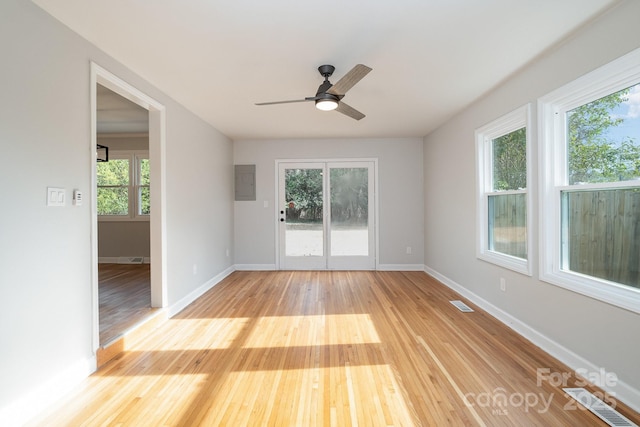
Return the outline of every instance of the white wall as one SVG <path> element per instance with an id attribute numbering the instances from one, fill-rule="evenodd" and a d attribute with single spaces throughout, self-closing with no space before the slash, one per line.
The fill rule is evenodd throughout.
<path id="1" fill-rule="evenodd" d="M 10 416 L 27 417 L 41 408 L 49 395 L 54 396 L 93 368 L 92 328 L 91 221 L 90 202 L 81 206 L 45 207 L 46 186 L 64 187 L 70 200 L 72 189 L 80 189 L 91 201 L 90 174 L 94 152 L 90 148 L 90 61 L 94 61 L 166 106 L 167 136 L 166 168 L 167 274 L 169 304 L 176 303 L 231 266 L 233 260 L 225 255 L 225 248 L 232 248 L 233 212 L 232 144 L 228 139 L 158 90 L 75 34 L 30 2 L 19 0 L 3 0 L 0 4 L 0 87 L 0 171 L 2 184 L 0 188 L 0 392 L 0 425 L 11 425 Z M 193 275 L 193 263 L 198 263 L 198 274 Z"/>
<path id="2" fill-rule="evenodd" d="M 378 158 L 379 192 L 379 264 L 383 267 L 411 268 L 423 264 L 423 210 L 422 141 L 418 138 L 384 139 L 276 140 L 234 141 L 234 164 L 256 164 L 256 202 L 243 201 L 235 202 L 235 265 L 274 266 L 276 262 L 275 245 L 275 229 L 277 221 L 275 201 L 275 159 L 289 159 Z M 406 246 L 412 247 L 412 254 L 406 255 Z M 268 201 L 269 208 L 263 208 L 263 201 Z"/>
<path id="3" fill-rule="evenodd" d="M 640 46 L 640 1 L 623 1 L 620 5 L 573 35 L 569 40 L 544 55 L 424 139 L 425 217 L 425 263 L 428 270 L 440 275 L 453 286 L 458 285 L 503 312 L 522 328 L 531 327 L 529 337 L 538 337 L 548 350 L 572 364 L 572 368 L 603 368 L 617 375 L 621 381 L 613 390 L 636 409 L 640 409 L 640 342 L 640 316 L 538 280 L 538 233 L 537 156 L 536 99 L 572 80 Z M 532 143 L 533 147 L 533 181 L 530 186 L 534 201 L 534 214 L 530 221 L 531 235 L 534 240 L 534 249 L 531 258 L 535 270 L 532 278 L 477 260 L 475 252 L 476 220 L 476 172 L 474 130 L 479 127 L 529 102 L 533 103 Z M 507 293 L 500 292 L 499 280 L 502 276 L 506 279 Z"/>

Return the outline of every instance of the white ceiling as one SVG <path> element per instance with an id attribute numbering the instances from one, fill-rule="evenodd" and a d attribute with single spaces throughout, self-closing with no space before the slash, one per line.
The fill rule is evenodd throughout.
<path id="1" fill-rule="evenodd" d="M 263 138 L 366 137 L 419 137 L 424 136 L 580 26 L 618 1 L 616 0 L 327 0 L 323 1 L 283 0 L 165 0 L 143 1 L 107 0 L 32 0 L 55 17 L 159 88 L 232 139 Z M 358 122 L 336 112 L 322 112 L 315 109 L 312 102 L 269 106 L 254 106 L 256 102 L 296 99 L 313 96 L 322 79 L 317 70 L 318 65 L 331 64 L 337 68 L 331 81 L 335 82 L 358 62 L 372 67 L 373 71 L 348 92 L 344 101 L 368 116 Z"/>
<path id="2" fill-rule="evenodd" d="M 148 124 L 148 111 L 107 88 L 98 84 L 97 87 L 97 101 L 96 105 L 97 115 L 97 133 L 100 135 L 113 134 L 147 134 L 149 129 Z"/>

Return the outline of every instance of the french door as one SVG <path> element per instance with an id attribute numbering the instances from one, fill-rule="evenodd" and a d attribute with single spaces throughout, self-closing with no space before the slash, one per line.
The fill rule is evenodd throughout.
<path id="1" fill-rule="evenodd" d="M 280 269 L 341 269 L 360 270 L 375 269 L 375 174 L 375 161 L 334 161 L 332 162 L 278 162 L 278 253 Z"/>

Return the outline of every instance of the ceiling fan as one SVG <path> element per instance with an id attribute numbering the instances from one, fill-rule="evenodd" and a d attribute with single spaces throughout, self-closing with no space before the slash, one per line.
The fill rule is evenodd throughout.
<path id="1" fill-rule="evenodd" d="M 303 102 L 315 101 L 316 108 L 325 111 L 335 110 L 356 120 L 361 120 L 365 115 L 347 104 L 341 101 L 345 94 L 350 89 L 370 72 L 372 68 L 359 64 L 354 67 L 335 84 L 330 83 L 329 78 L 334 73 L 335 67 L 331 65 L 321 65 L 318 70 L 325 80 L 319 87 L 315 96 L 297 100 L 277 101 L 273 102 L 257 103 L 254 105 L 268 105 Z"/>

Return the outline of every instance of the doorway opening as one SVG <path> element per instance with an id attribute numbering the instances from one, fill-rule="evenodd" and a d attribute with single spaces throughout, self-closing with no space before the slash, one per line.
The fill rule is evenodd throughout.
<path id="1" fill-rule="evenodd" d="M 92 161 L 92 227 L 91 234 L 92 250 L 94 330 L 93 347 L 96 352 L 120 340 L 133 328 L 153 317 L 166 303 L 166 245 L 164 191 L 164 140 L 164 107 L 157 102 L 96 64 L 91 63 L 92 123 L 91 149 L 98 155 Z"/>

